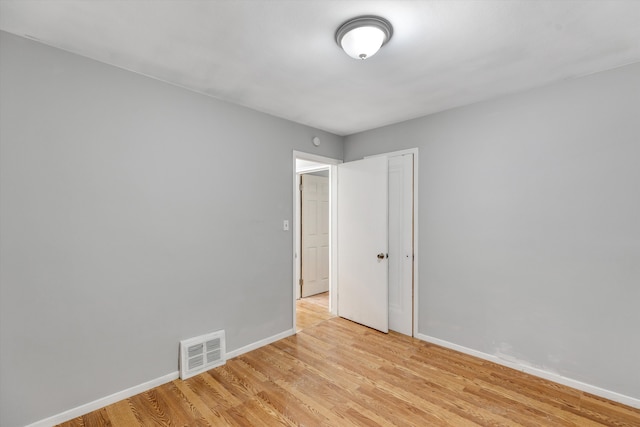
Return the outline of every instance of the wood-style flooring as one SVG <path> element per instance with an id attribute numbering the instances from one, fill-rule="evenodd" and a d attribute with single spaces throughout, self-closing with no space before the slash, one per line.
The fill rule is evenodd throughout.
<path id="1" fill-rule="evenodd" d="M 80 426 L 406 426 L 640 426 L 640 410 L 629 407 L 451 350 L 395 333 L 384 334 L 337 317 L 311 320 L 317 308 L 312 306 L 307 320 L 297 321 L 302 330 L 295 335 L 229 360 L 225 365 L 184 381 L 176 380 L 61 425 L 65 427 Z"/>
<path id="2" fill-rule="evenodd" d="M 296 305 L 296 332 L 297 332 L 334 317 L 329 311 L 329 292 L 319 294 L 297 300 Z"/>

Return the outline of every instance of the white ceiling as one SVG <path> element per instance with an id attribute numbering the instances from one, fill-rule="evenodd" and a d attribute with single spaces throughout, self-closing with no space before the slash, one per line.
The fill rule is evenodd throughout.
<path id="1" fill-rule="evenodd" d="M 640 61 L 640 1 L 632 0 L 458 0 L 388 1 L 312 0 L 128 0 L 0 0 L 0 29 L 57 47 L 273 115 L 343 135 L 350 134 L 554 82 Z M 365 61 L 354 60 L 341 51 L 334 41 L 334 32 L 346 19 L 370 13 L 387 18 L 394 26 L 393 38 L 377 55 Z"/>

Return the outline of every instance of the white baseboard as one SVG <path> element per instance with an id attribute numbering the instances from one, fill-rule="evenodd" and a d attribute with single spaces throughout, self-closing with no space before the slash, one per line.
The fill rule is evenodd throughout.
<path id="1" fill-rule="evenodd" d="M 127 389 L 96 400 L 31 424 L 25 427 L 50 427 L 62 423 L 117 402 L 123 400 L 179 378 L 179 372 L 176 371 L 171 373 Z M 227 360 L 263 346 L 295 334 L 295 330 L 291 329 L 226 353 Z"/>
<path id="2" fill-rule="evenodd" d="M 523 372 L 589 393 L 623 404 L 640 409 L 640 399 L 634 398 L 569 378 L 562 376 L 558 374 L 504 359 L 498 357 L 440 339 L 422 334 L 418 333 L 415 337 L 424 341 L 461 352 L 476 357 Z"/>
<path id="3" fill-rule="evenodd" d="M 176 371 L 171 373 L 124 390 L 96 400 L 91 402 L 66 411 L 48 418 L 41 420 L 27 426 L 28 427 L 50 427 L 62 423 L 117 402 L 148 390 L 179 378 L 179 372 Z"/>
<path id="4" fill-rule="evenodd" d="M 295 330 L 293 329 L 288 330 L 272 336 L 250 344 L 235 350 L 226 353 L 226 358 L 229 359 L 236 357 L 248 352 L 282 339 L 286 338 L 295 334 Z"/>

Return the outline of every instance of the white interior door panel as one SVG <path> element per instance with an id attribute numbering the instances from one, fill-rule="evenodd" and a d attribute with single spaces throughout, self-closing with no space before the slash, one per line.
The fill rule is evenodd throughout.
<path id="1" fill-rule="evenodd" d="M 388 160 L 385 156 L 338 164 L 338 315 L 386 333 L 389 325 L 388 260 Z"/>

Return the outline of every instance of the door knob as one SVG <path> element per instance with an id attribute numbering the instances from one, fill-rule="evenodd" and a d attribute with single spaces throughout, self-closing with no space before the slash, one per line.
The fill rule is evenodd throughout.
<path id="1" fill-rule="evenodd" d="M 383 253 L 379 253 L 377 256 L 378 259 L 383 259 L 385 258 L 385 254 Z"/>

